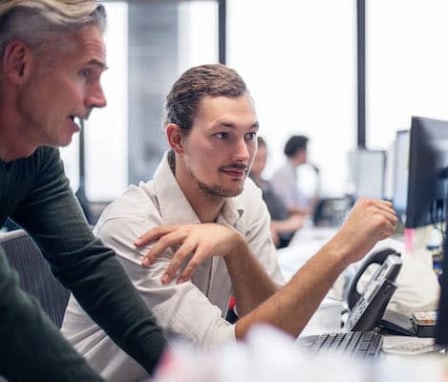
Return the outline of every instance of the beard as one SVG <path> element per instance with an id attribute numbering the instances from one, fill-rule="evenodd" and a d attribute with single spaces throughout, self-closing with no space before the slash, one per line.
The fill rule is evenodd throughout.
<path id="1" fill-rule="evenodd" d="M 209 200 L 215 201 L 219 201 L 223 199 L 223 198 L 227 198 L 234 197 L 238 195 L 243 191 L 243 187 L 237 190 L 230 190 L 226 189 L 221 186 L 217 185 L 208 185 L 200 181 L 193 173 L 190 168 L 189 172 L 192 178 L 195 182 L 199 190 L 203 196 Z"/>

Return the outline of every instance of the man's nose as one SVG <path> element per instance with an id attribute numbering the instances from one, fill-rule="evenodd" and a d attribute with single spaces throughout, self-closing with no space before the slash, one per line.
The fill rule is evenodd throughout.
<path id="1" fill-rule="evenodd" d="M 248 145 L 245 139 L 242 139 L 238 140 L 237 145 L 235 149 L 234 159 L 238 161 L 245 162 L 247 162 L 250 156 Z"/>
<path id="2" fill-rule="evenodd" d="M 99 84 L 97 87 L 91 90 L 87 96 L 86 101 L 86 106 L 90 108 L 102 108 L 106 106 L 107 104 L 106 98 L 103 91 L 102 87 Z"/>

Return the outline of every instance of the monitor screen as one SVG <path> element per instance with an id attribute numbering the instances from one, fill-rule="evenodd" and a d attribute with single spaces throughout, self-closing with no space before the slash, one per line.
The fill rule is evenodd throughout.
<path id="1" fill-rule="evenodd" d="M 398 217 L 404 222 L 406 211 L 407 201 L 409 166 L 409 130 L 398 130 L 396 133 L 393 149 L 392 168 L 392 202 Z"/>
<path id="2" fill-rule="evenodd" d="M 438 307 L 438 313 L 436 325 L 435 338 L 435 342 L 438 344 L 448 346 L 448 239 L 445 233 L 445 237 L 443 245 L 443 262 L 442 273 L 439 279 L 441 286 L 441 293 L 439 302 Z M 447 228 L 445 228 L 445 232 L 447 232 Z"/>
<path id="3" fill-rule="evenodd" d="M 406 219 L 405 224 L 406 228 L 416 228 L 438 223 L 444 222 L 444 212 L 445 200 L 448 195 L 447 187 L 448 151 L 448 121 L 444 121 L 420 117 L 412 117 L 410 133 L 409 170 L 409 174 L 407 198 Z"/>
<path id="4" fill-rule="evenodd" d="M 386 152 L 383 150 L 357 149 L 349 153 L 350 172 L 351 180 L 354 188 L 353 195 L 357 200 L 360 197 L 367 197 L 380 199 L 384 198 L 386 158 Z"/>

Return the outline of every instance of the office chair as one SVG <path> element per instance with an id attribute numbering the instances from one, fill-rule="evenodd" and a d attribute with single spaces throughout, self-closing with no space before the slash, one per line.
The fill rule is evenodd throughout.
<path id="1" fill-rule="evenodd" d="M 0 234 L 0 245 L 4 251 L 8 261 L 13 269 L 15 269 L 19 275 L 19 282 L 21 287 L 24 291 L 37 298 L 42 308 L 59 329 L 61 327 L 63 318 L 68 301 L 70 292 L 62 286 L 52 273 L 49 266 L 38 247 L 27 233 L 22 229 L 16 230 Z"/>

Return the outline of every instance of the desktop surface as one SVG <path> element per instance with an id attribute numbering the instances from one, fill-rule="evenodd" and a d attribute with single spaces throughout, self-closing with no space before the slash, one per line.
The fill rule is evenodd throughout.
<path id="1" fill-rule="evenodd" d="M 437 300 L 438 286 L 437 278 L 432 269 L 431 255 L 422 246 L 428 236 L 428 232 L 421 231 L 415 239 L 416 249 L 413 253 L 406 253 L 404 237 L 400 235 L 379 242 L 372 252 L 384 248 L 392 248 L 401 253 L 405 261 L 405 265 L 400 276 L 398 288 L 393 296 L 396 300 L 391 301 L 391 306 L 396 309 L 402 309 L 406 312 L 434 308 Z M 285 279 L 289 280 L 305 262 L 317 252 L 322 246 L 327 241 L 337 232 L 338 228 L 326 227 L 316 227 L 308 226 L 296 233 L 289 247 L 278 250 L 280 267 Z M 323 301 L 302 332 L 301 337 L 312 336 L 337 332 L 341 332 L 344 319 L 343 311 L 347 308 L 344 299 L 344 288 L 347 284 L 347 278 L 351 278 L 359 264 L 354 264 L 352 269 L 341 275 L 327 296 Z M 391 336 L 390 332 L 382 332 L 384 341 L 383 351 L 392 354 L 418 354 L 431 351 L 440 350 L 440 346 L 435 348 L 433 339 L 422 339 L 412 336 L 407 336 L 403 339 L 395 334 Z M 426 285 L 426 290 L 422 285 Z M 395 340 L 390 340 L 390 336 Z"/>
<path id="2" fill-rule="evenodd" d="M 375 358 L 379 356 L 382 349 L 384 336 L 376 331 L 353 331 L 351 332 L 332 332 L 309 336 L 300 336 L 297 340 L 298 346 L 313 355 L 317 355 L 322 352 L 330 352 L 328 351 L 339 352 L 347 356 L 362 358 Z"/>
<path id="3" fill-rule="evenodd" d="M 248 334 L 246 340 L 228 344 L 215 350 L 186 347 L 181 343 L 170 346 L 169 362 L 163 363 L 151 381 L 164 382 L 178 380 L 181 375 L 184 382 L 195 382 L 199 381 L 218 382 L 248 381 L 267 382 L 278 381 L 287 382 L 306 381 L 321 382 L 337 379 L 344 381 L 371 382 L 394 382 L 398 381 L 413 382 L 445 382 L 448 371 L 448 364 L 445 357 L 438 355 L 408 356 L 389 354 L 372 359 L 368 358 L 346 357 L 337 352 L 325 352 L 314 356 L 297 346 L 296 340 L 273 328 L 261 325 L 253 328 Z"/>

